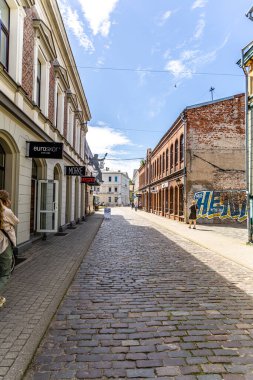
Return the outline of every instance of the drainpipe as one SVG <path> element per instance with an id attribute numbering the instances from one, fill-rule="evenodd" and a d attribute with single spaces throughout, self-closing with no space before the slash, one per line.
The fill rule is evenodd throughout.
<path id="1" fill-rule="evenodd" d="M 249 142 L 249 132 L 252 134 L 252 131 L 249 131 L 249 122 L 248 121 L 249 116 L 248 111 L 249 113 L 248 100 L 248 72 L 244 64 L 244 52 L 246 48 L 250 45 L 246 45 L 248 46 L 242 50 L 242 56 L 241 60 L 242 64 L 242 68 L 245 75 L 245 135 L 246 155 L 245 159 L 246 167 L 246 184 L 247 206 L 247 220 L 248 240 L 248 244 L 253 242 L 252 241 L 252 226 L 251 203 L 251 187 L 252 183 L 251 178 L 251 154 L 251 145 Z"/>
<path id="2" fill-rule="evenodd" d="M 181 120 L 183 121 L 184 129 L 184 168 L 183 183 L 184 189 L 183 200 L 184 216 L 184 220 L 185 224 L 187 222 L 186 217 L 186 206 L 187 202 L 186 193 L 186 118 L 185 111 L 183 111 L 181 115 Z"/>

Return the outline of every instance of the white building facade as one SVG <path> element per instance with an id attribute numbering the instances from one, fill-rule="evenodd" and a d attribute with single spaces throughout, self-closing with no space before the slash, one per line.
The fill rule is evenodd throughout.
<path id="1" fill-rule="evenodd" d="M 5 189 L 10 193 L 13 210 L 20 220 L 17 230 L 17 241 L 20 251 L 28 247 L 36 234 L 46 232 L 53 232 L 64 229 L 69 225 L 77 222 L 85 216 L 85 201 L 88 185 L 81 184 L 79 175 L 65 175 L 65 166 L 85 167 L 87 162 L 84 149 L 87 130 L 87 122 L 91 117 L 89 108 L 56 0 L 0 0 L 1 23 L 0 72 L 0 188 Z M 62 151 L 60 155 L 52 154 Z"/>
<path id="2" fill-rule="evenodd" d="M 101 184 L 99 188 L 96 188 L 96 195 L 98 195 L 100 204 L 103 204 L 107 206 L 127 206 L 130 204 L 129 193 L 129 179 L 128 174 L 119 171 L 102 170 L 102 178 L 103 182 Z"/>

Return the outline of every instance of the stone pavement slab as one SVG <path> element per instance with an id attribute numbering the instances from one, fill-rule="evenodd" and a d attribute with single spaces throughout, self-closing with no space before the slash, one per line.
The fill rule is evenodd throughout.
<path id="1" fill-rule="evenodd" d="M 99 214 L 88 217 L 86 222 L 77 225 L 76 229 L 66 231 L 68 235 L 62 236 L 54 236 L 45 241 L 40 241 L 34 244 L 29 251 L 25 252 L 28 259 L 16 268 L 6 289 L 5 294 L 7 299 L 6 306 L 0 310 L 0 379 L 13 380 L 17 380 L 21 379 L 32 357 L 63 297 L 72 281 L 75 274 L 81 262 L 100 226 L 102 222 L 102 215 Z"/>
<path id="2" fill-rule="evenodd" d="M 201 246 L 217 253 L 228 259 L 246 267 L 246 268 L 253 269 L 253 245 L 247 245 L 247 229 L 228 225 L 227 226 L 207 224 L 208 225 L 197 225 L 196 230 L 192 229 L 189 229 L 187 224 L 172 220 L 142 211 L 138 211 L 142 217 L 153 223 L 157 228 L 162 227 L 187 239 Z"/>
<path id="3" fill-rule="evenodd" d="M 35 356 L 32 364 L 25 376 L 24 380 L 55 379 L 172 379 L 176 380 L 223 379 L 249 380 L 253 373 L 253 271 L 193 242 L 145 217 L 142 213 L 121 208 L 113 209 L 111 220 L 104 221 L 77 274 Z"/>

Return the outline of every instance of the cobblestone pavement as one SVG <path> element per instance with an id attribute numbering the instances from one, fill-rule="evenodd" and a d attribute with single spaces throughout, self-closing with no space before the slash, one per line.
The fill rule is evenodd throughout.
<path id="1" fill-rule="evenodd" d="M 201 380 L 253 380 L 253 272 L 171 232 L 163 227 L 153 226 L 151 222 L 139 212 L 121 208 L 113 210 L 112 220 L 104 221 L 53 321 L 24 379 L 28 380 L 69 379 L 148 379 Z"/>
<path id="2" fill-rule="evenodd" d="M 17 380 L 21 379 L 35 352 L 55 312 L 71 282 L 101 223 L 102 219 L 102 215 L 95 215 L 88 218 L 86 223 L 78 225 L 76 229 L 66 231 L 67 236 L 52 236 L 48 240 L 35 243 L 26 253 L 27 260 L 18 267 L 14 272 L 4 294 L 7 299 L 6 306 L 0 309 L 0 379 L 9 380 Z"/>

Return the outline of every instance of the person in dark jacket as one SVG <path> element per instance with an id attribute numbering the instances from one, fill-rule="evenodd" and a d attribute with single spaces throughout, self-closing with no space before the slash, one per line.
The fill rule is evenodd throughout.
<path id="1" fill-rule="evenodd" d="M 189 209 L 190 209 L 189 222 L 189 227 L 190 229 L 193 223 L 193 229 L 196 229 L 196 225 L 197 213 L 198 208 L 195 201 L 193 199 L 192 204 Z"/>

